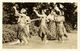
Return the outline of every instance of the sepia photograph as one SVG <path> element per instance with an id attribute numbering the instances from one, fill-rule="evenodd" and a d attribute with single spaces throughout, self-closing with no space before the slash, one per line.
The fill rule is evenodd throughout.
<path id="1" fill-rule="evenodd" d="M 2 35 L 2 46 L 3 48 L 12 49 L 16 49 L 14 48 L 19 49 L 77 49 L 77 28 L 78 30 L 77 25 L 78 25 L 77 22 L 77 3 L 75 2 L 49 2 L 50 3 L 46 2 L 3 2 L 2 5 L 2 11 L 3 9 L 2 16 L 3 14 L 2 19 L 2 29 L 3 27 L 2 32 L 3 32 Z"/>

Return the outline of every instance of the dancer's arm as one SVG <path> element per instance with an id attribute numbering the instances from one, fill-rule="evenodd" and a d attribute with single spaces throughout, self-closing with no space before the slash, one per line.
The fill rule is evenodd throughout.
<path id="1" fill-rule="evenodd" d="M 20 23 L 21 19 L 21 17 L 19 17 L 17 23 Z"/>
<path id="2" fill-rule="evenodd" d="M 15 11 L 15 16 L 20 16 L 20 14 L 17 10 L 16 6 L 13 6 L 13 7 Z"/>
<path id="3" fill-rule="evenodd" d="M 34 11 L 37 15 L 39 17 L 43 17 L 43 15 L 40 15 L 35 9 Z"/>
<path id="4" fill-rule="evenodd" d="M 62 21 L 65 22 L 65 18 L 66 17 L 62 16 Z"/>

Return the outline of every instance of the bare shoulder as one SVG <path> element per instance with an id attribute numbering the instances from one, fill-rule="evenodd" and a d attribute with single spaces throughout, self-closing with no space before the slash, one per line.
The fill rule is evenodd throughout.
<path id="1" fill-rule="evenodd" d="M 18 14 L 21 16 L 25 16 L 25 14 Z"/>
<path id="2" fill-rule="evenodd" d="M 25 18 L 30 20 L 30 17 L 29 16 L 25 16 L 27 17 Z"/>
<path id="3" fill-rule="evenodd" d="M 29 18 L 31 17 L 27 16 L 25 17 Z"/>
<path id="4" fill-rule="evenodd" d="M 61 19 L 65 19 L 65 17 L 64 16 L 60 16 Z"/>

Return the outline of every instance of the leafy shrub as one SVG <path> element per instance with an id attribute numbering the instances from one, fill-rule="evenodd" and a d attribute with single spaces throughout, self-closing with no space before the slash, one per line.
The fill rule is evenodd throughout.
<path id="1" fill-rule="evenodd" d="M 2 42 L 4 43 L 11 42 L 17 39 L 17 37 L 18 25 L 16 24 L 11 24 L 13 25 L 9 24 L 3 24 L 3 32 L 2 36 L 3 34 L 2 38 L 3 38 Z M 30 34 L 34 36 L 38 35 L 38 27 L 35 26 L 31 24 L 30 27 Z"/>
<path id="2" fill-rule="evenodd" d="M 17 40 L 17 25 L 4 24 L 3 27 L 3 43 L 14 41 L 16 38 Z"/>

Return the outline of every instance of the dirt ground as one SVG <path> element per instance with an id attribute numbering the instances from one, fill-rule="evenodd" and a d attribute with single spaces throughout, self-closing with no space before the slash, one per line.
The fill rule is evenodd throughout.
<path id="1" fill-rule="evenodd" d="M 29 44 L 27 45 L 20 45 L 18 44 L 12 45 L 7 44 L 9 43 L 3 44 L 3 48 L 14 49 L 20 48 L 21 50 L 21 48 L 24 49 L 57 49 L 55 48 L 59 49 L 63 48 L 61 49 L 68 49 L 66 48 L 71 49 L 75 48 L 76 50 L 77 46 L 77 31 L 73 31 L 70 33 L 68 33 L 68 39 L 64 38 L 64 42 L 60 42 L 56 40 L 49 40 L 48 43 L 44 44 L 39 37 L 35 36 L 37 37 L 33 36 L 32 37 L 30 40 Z"/>

